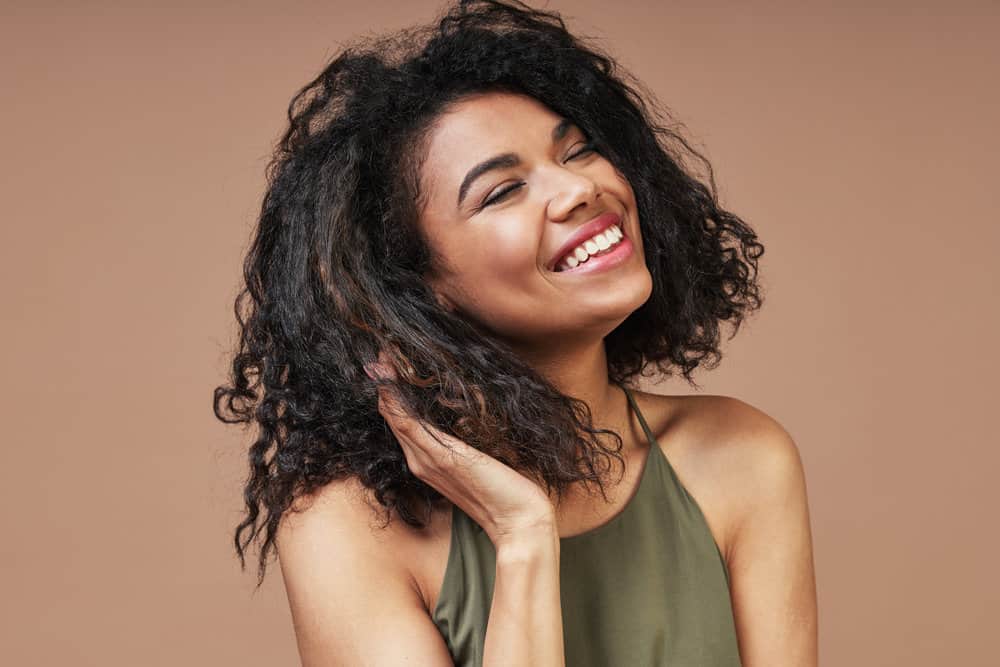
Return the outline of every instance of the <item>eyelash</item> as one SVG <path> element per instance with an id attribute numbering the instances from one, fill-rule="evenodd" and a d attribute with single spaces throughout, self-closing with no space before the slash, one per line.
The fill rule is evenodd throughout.
<path id="1" fill-rule="evenodd" d="M 481 210 L 501 200 L 511 193 L 520 188 L 524 182 L 519 182 L 506 189 L 499 192 L 495 195 L 482 203 L 478 210 Z M 572 160 L 586 153 L 597 152 L 596 146 L 594 142 L 586 142 L 581 149 L 568 158 L 566 160 Z"/>

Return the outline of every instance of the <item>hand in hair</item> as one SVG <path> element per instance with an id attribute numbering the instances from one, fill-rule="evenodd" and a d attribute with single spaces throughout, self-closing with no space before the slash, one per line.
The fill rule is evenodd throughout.
<path id="1" fill-rule="evenodd" d="M 378 409 L 398 439 L 411 473 L 436 489 L 481 526 L 495 545 L 520 538 L 527 534 L 556 530 L 555 515 L 551 500 L 542 487 L 507 465 L 460 440 L 411 415 L 400 402 L 397 395 L 389 386 L 380 384 Z M 396 376 L 380 354 L 380 362 L 366 366 L 366 372 L 373 380 Z"/>

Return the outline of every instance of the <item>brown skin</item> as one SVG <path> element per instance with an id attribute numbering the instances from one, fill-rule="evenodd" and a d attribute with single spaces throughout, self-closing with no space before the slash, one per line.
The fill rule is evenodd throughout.
<path id="1" fill-rule="evenodd" d="M 688 492 L 698 503 L 730 571 L 732 600 L 743 667 L 783 666 L 810 667 L 818 664 L 817 606 L 808 507 L 803 469 L 796 445 L 777 421 L 745 402 L 727 396 L 669 396 L 634 391 L 637 402 L 661 448 Z M 435 512 L 429 530 L 417 531 L 398 521 L 390 525 L 387 538 L 428 617 L 434 611 L 443 582 L 450 543 L 450 505 Z M 611 493 L 612 503 L 581 493 L 557 510 L 558 536 L 565 537 L 593 530 L 621 512 L 636 490 L 647 453 L 638 448 L 645 439 L 637 418 L 633 414 L 621 433 L 629 450 L 640 452 L 629 455 L 627 475 Z M 358 502 L 357 514 L 368 515 L 370 508 Z"/>
<path id="2" fill-rule="evenodd" d="M 452 455 L 434 442 L 383 391 L 379 409 L 398 436 L 414 472 L 483 522 L 498 539 L 513 526 L 516 533 L 551 509 L 554 533 L 563 538 L 594 529 L 618 514 L 635 492 L 650 447 L 621 389 L 609 383 L 603 338 L 650 297 L 652 285 L 643 257 L 633 189 L 602 155 L 577 153 L 587 139 L 576 127 L 554 144 L 549 135 L 560 118 L 538 102 L 521 96 L 491 92 L 461 101 L 440 118 L 430 134 L 422 175 L 426 196 L 421 222 L 440 263 L 429 279 L 445 305 L 476 320 L 509 343 L 564 393 L 588 402 L 597 428 L 611 428 L 623 436 L 626 471 L 620 483 L 609 487 L 610 502 L 584 492 L 573 493 L 557 508 L 528 480 L 495 460 L 454 475 Z M 817 664 L 817 612 L 809 518 L 803 469 L 796 444 L 778 422 L 743 401 L 723 396 L 663 396 L 635 391 L 635 397 L 660 446 L 689 493 L 698 502 L 731 572 L 731 592 L 743 666 L 812 666 Z M 278 542 L 290 601 L 297 612 L 301 651 L 323 655 L 323 642 L 359 640 L 359 656 L 373 649 L 363 630 L 334 633 L 325 629 L 344 622 L 334 598 L 368 599 L 367 589 L 344 591 L 346 569 L 368 573 L 407 591 L 407 608 L 381 620 L 406 622 L 409 655 L 436 656 L 445 665 L 448 657 L 429 617 L 436 604 L 447 563 L 450 535 L 450 505 L 436 509 L 428 530 L 418 531 L 397 520 L 384 531 L 369 528 L 370 510 L 354 482 L 328 485 L 309 512 L 289 517 Z M 635 255 L 615 269 L 583 276 L 560 275 L 545 268 L 555 250 L 574 229 L 609 209 L 622 215 L 622 229 L 635 245 Z M 459 185 L 471 166 L 505 151 L 518 154 L 522 164 L 483 175 L 470 189 L 465 205 L 456 207 Z M 366 555 L 346 566 L 329 566 L 329 553 L 337 553 L 338 541 L 365 545 Z M 524 183 L 499 202 L 477 211 L 477 204 L 516 183 Z M 513 484 L 518 494 L 505 493 L 505 484 Z M 330 526 L 343 526 L 340 536 Z"/>
<path id="3" fill-rule="evenodd" d="M 622 421 L 626 405 L 620 391 L 609 384 L 603 339 L 651 296 L 653 282 L 644 261 L 633 189 L 609 161 L 598 153 L 579 153 L 588 139 L 575 125 L 555 144 L 550 135 L 561 118 L 530 97 L 490 92 L 457 103 L 439 118 L 430 136 L 420 178 L 424 191 L 422 226 L 441 262 L 428 280 L 449 307 L 478 322 L 503 339 L 565 393 L 587 401 L 599 421 Z M 627 261 L 611 270 L 580 277 L 545 269 L 552 255 L 575 229 L 608 210 L 621 215 L 623 231 L 636 247 Z M 509 152 L 518 154 L 522 165 L 486 173 L 473 183 L 462 207 L 456 205 L 460 184 L 471 167 L 492 156 Z M 476 210 L 483 201 L 518 183 L 524 184 L 492 205 Z"/>
<path id="4" fill-rule="evenodd" d="M 412 418 L 393 392 L 379 388 L 379 409 L 399 441 L 409 468 L 413 474 L 438 490 L 451 502 L 457 505 L 483 528 L 498 550 L 509 540 L 518 540 L 523 533 L 553 527 L 555 515 L 552 505 L 543 489 L 533 481 L 494 458 L 471 447 L 466 443 L 420 420 Z M 392 374 L 390 367 L 376 364 L 375 374 Z M 439 442 L 443 442 L 452 449 L 446 450 Z"/>
<path id="5" fill-rule="evenodd" d="M 535 99 L 506 93 L 486 93 L 463 100 L 439 118 L 431 135 L 421 177 L 427 193 L 421 221 L 432 246 L 442 259 L 440 270 L 428 278 L 444 301 L 508 341 L 561 391 L 588 402 L 596 425 L 624 434 L 627 474 L 613 494 L 610 507 L 599 497 L 581 494 L 556 509 L 560 537 L 580 533 L 602 524 L 621 509 L 634 492 L 645 457 L 645 443 L 621 390 L 608 383 L 603 338 L 649 298 L 653 284 L 644 262 L 634 194 L 629 184 L 600 153 L 577 153 L 588 138 L 575 125 L 555 144 L 549 134 L 561 118 Z M 700 503 L 732 573 L 731 589 L 744 665 L 812 665 L 817 663 L 817 614 L 811 539 L 804 475 L 796 444 L 778 422 L 743 401 L 721 396 L 667 397 L 645 395 L 644 404 L 663 430 L 659 441 L 672 443 L 668 455 L 688 489 Z M 544 268 L 557 248 L 575 228 L 608 210 L 621 214 L 623 231 L 635 245 L 634 255 L 620 267 L 583 277 L 552 272 Z M 505 152 L 518 153 L 522 164 L 486 173 L 473 183 L 462 206 L 455 206 L 460 184 L 468 169 L 486 158 Z M 523 185 L 481 210 L 476 207 L 518 182 Z"/>
<path id="6" fill-rule="evenodd" d="M 552 504 L 540 486 L 501 462 L 411 416 L 392 390 L 379 388 L 379 409 L 396 435 L 413 474 L 435 487 L 483 527 L 495 547 L 496 569 L 489 623 L 484 641 L 483 667 L 504 664 L 565 666 L 559 575 L 559 535 Z M 390 368 L 375 364 L 375 374 L 393 373 Z"/>

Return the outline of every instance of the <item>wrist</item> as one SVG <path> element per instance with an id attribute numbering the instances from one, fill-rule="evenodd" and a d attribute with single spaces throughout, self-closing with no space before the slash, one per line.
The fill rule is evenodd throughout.
<path id="1" fill-rule="evenodd" d="M 560 544 L 557 527 L 554 523 L 548 525 L 539 525 L 530 529 L 526 529 L 504 535 L 495 542 L 495 547 L 498 564 L 505 563 L 529 562 L 550 557 L 559 554 Z"/>

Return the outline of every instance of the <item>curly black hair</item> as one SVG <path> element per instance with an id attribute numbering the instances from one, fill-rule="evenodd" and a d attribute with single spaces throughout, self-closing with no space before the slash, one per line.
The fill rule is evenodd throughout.
<path id="1" fill-rule="evenodd" d="M 743 220 L 720 207 L 711 166 L 636 79 L 595 46 L 569 33 L 560 15 L 515 2 L 468 0 L 452 4 L 429 25 L 352 42 L 294 96 L 288 108 L 289 123 L 266 170 L 268 187 L 243 269 L 244 284 L 234 306 L 240 334 L 227 383 L 214 389 L 213 410 L 222 422 L 256 424 L 260 431 L 249 449 L 249 474 L 244 488 L 245 514 L 233 537 L 244 570 L 245 552 L 263 530 L 256 584 L 261 585 L 281 518 L 295 503 L 336 479 L 356 476 L 390 518 L 393 511 L 410 526 L 421 527 L 442 494 L 409 472 L 402 449 L 379 412 L 377 387 L 362 368 L 385 351 L 398 377 L 377 382 L 391 384 L 416 416 L 528 475 L 560 498 L 571 483 L 596 484 L 604 496 L 604 477 L 612 458 L 624 463 L 619 434 L 594 427 L 587 403 L 565 395 L 482 326 L 444 308 L 424 279 L 435 260 L 418 224 L 420 191 L 417 175 L 431 122 L 457 100 L 490 90 L 528 95 L 577 124 L 633 187 L 652 290 L 650 298 L 605 338 L 609 381 L 626 385 L 649 373 L 680 374 L 693 386 L 692 371 L 719 365 L 720 322 L 730 322 L 734 336 L 745 316 L 763 303 L 756 267 L 764 248 Z M 596 435 L 604 433 L 618 442 L 607 448 Z"/>

